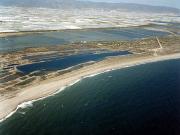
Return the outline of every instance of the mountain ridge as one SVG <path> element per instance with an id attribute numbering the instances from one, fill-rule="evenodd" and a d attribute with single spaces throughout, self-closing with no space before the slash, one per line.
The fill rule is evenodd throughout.
<path id="1" fill-rule="evenodd" d="M 55 8 L 68 9 L 72 9 L 76 8 L 80 9 L 87 8 L 103 9 L 110 10 L 115 9 L 128 11 L 132 11 L 137 12 L 135 11 L 146 12 L 154 12 L 163 13 L 165 12 L 176 13 L 180 14 L 180 9 L 170 7 L 156 6 L 146 5 L 130 3 L 115 3 L 97 2 L 84 1 L 70 0 L 65 0 L 67 1 L 61 0 L 17 0 L 1 0 L 0 3 L 0 5 L 4 6 L 8 6 L 27 7 L 35 7 L 40 8 L 38 7 L 47 8 Z"/>

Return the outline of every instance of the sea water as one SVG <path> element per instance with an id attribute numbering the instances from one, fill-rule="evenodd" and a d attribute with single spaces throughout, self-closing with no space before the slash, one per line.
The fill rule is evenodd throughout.
<path id="1" fill-rule="evenodd" d="M 112 71 L 94 76 L 84 79 L 55 95 L 39 101 L 21 107 L 9 118 L 1 123 L 0 124 L 0 135 L 179 135 L 180 131 L 180 59 L 176 60 L 171 60 L 140 65 Z"/>

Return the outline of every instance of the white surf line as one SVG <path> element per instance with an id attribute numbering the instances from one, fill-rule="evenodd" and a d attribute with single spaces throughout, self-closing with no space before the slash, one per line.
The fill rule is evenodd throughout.
<path id="1" fill-rule="evenodd" d="M 117 67 L 105 70 L 98 73 L 93 74 L 85 76 L 83 76 L 79 79 L 78 79 L 71 83 L 65 86 L 63 86 L 59 89 L 53 93 L 43 97 L 40 97 L 40 98 L 29 101 L 26 101 L 18 105 L 16 109 L 10 113 L 5 117 L 1 119 L 0 118 L 0 123 L 1 123 L 6 120 L 10 117 L 20 108 L 25 104 L 32 104 L 37 101 L 43 100 L 47 98 L 55 95 L 66 89 L 66 88 L 71 86 L 79 82 L 84 79 L 91 77 L 97 76 L 97 75 L 112 71 L 122 69 L 136 66 L 145 64 L 158 62 L 163 61 L 176 59 L 180 59 L 180 54 L 176 55 L 178 56 L 172 57 L 174 56 L 166 57 L 165 57 L 161 59 L 155 59 L 147 61 L 140 61 L 136 63 L 134 63 L 127 65 L 126 64 L 122 65 L 120 66 L 122 67 Z"/>

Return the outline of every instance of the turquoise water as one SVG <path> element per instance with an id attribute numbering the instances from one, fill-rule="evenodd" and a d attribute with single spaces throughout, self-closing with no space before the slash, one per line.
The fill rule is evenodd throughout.
<path id="1" fill-rule="evenodd" d="M 25 108 L 21 108 L 11 117 L 2 123 L 0 123 L 0 135 L 179 135 L 180 131 L 180 59 L 179 59 L 141 65 L 124 69 L 113 71 L 95 76 L 96 77 L 87 78 L 66 89 L 60 93 L 40 101 L 33 103 L 33 106 L 30 105 Z"/>
<path id="2" fill-rule="evenodd" d="M 142 28 L 136 28 L 132 27 L 134 28 L 114 28 L 98 29 L 78 30 L 69 30 L 58 32 L 46 32 L 38 34 L 32 34 L 17 36 L 12 36 L 4 38 L 0 38 L 0 51 L 16 50 L 21 49 L 27 47 L 31 47 L 50 46 L 54 45 L 67 44 L 72 42 L 89 41 L 102 41 L 127 40 L 133 40 L 147 37 L 158 36 L 164 36 L 170 34 L 166 32 L 165 32 L 149 30 Z"/>

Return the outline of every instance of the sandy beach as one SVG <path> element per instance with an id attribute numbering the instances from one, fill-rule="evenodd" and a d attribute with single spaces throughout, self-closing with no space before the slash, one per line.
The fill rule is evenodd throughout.
<path id="1" fill-rule="evenodd" d="M 89 77 L 91 77 L 100 73 L 107 72 L 112 70 L 124 68 L 137 65 L 154 62 L 172 59 L 179 59 L 180 57 L 180 53 L 174 53 L 176 54 L 172 54 L 157 56 L 149 56 L 151 55 L 145 56 L 135 56 L 121 57 L 116 57 L 108 58 L 104 60 L 91 65 L 86 66 L 82 68 L 69 72 L 55 78 L 49 79 L 38 83 L 38 84 L 25 88 L 18 92 L 18 94 L 11 98 L 3 98 L 5 99 L 0 102 L 0 122 L 1 122 L 14 113 L 11 112 L 14 112 L 20 105 L 21 104 L 25 102 L 39 100 L 37 99 L 42 99 L 43 97 L 47 97 L 61 91 L 66 87 L 71 85 L 79 81 L 84 78 Z"/>

